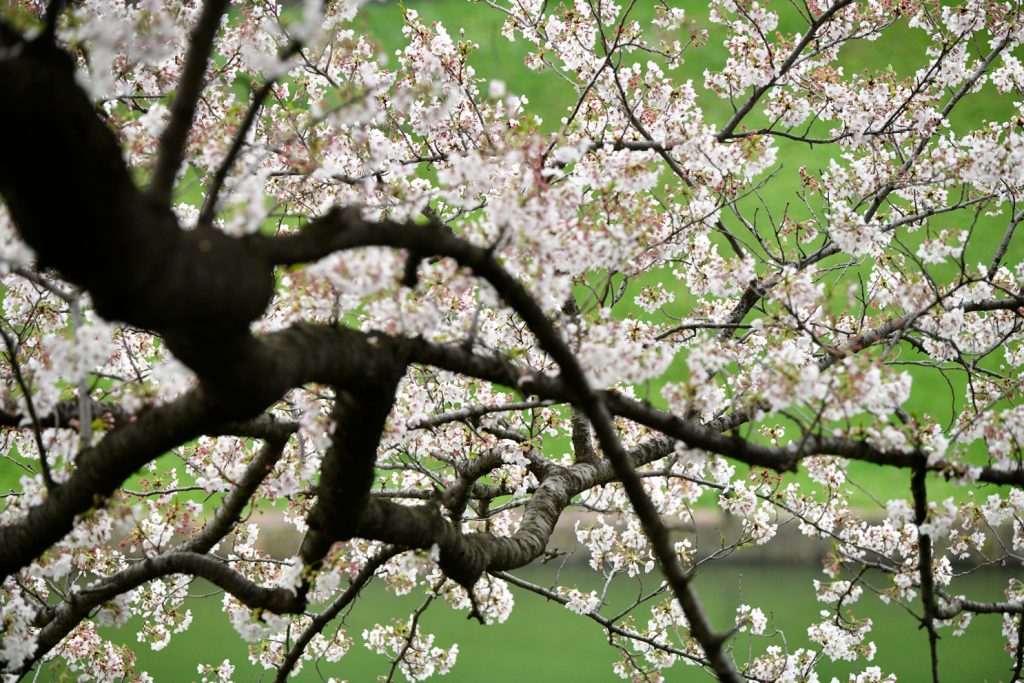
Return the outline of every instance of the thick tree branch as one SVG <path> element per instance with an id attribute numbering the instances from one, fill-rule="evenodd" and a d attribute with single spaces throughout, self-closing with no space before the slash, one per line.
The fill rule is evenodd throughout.
<path id="1" fill-rule="evenodd" d="M 585 416 L 578 409 L 573 409 L 571 420 L 572 429 L 571 438 L 574 456 L 577 462 L 592 463 L 596 463 L 598 459 L 592 440 L 592 434 L 589 422 Z"/>
<path id="2" fill-rule="evenodd" d="M 336 388 L 335 405 L 332 413 L 335 423 L 330 445 L 325 454 L 321 468 L 316 502 L 306 518 L 309 528 L 303 540 L 300 555 L 307 566 L 316 570 L 334 542 L 348 540 L 356 535 L 361 514 L 369 503 L 379 443 L 387 417 L 391 410 L 398 382 L 405 369 L 404 365 L 396 365 L 388 377 Z"/>
<path id="3" fill-rule="evenodd" d="M 30 509 L 25 517 L 15 524 L 0 527 L 0 577 L 5 577 L 30 563 L 71 530 L 75 516 L 101 504 L 133 472 L 161 454 L 199 435 L 214 424 L 208 400 L 202 391 L 196 390 L 167 405 L 145 412 L 134 422 L 111 432 L 95 446 L 79 454 L 77 468 L 70 478 L 52 491 L 43 502 Z"/>
<path id="4" fill-rule="evenodd" d="M 119 320 L 163 334 L 175 353 L 200 374 L 215 376 L 248 334 L 248 323 L 263 312 L 273 293 L 272 267 L 252 255 L 239 242 L 220 233 L 200 234 L 180 230 L 169 207 L 142 194 L 134 184 L 112 132 L 96 115 L 91 101 L 77 84 L 72 59 L 51 44 L 37 42 L 23 43 L 13 56 L 0 60 L 0 99 L 17 104 L 0 108 L 0 127 L 20 133 L 10 137 L 6 153 L 20 163 L 0 165 L 0 192 L 22 237 L 37 253 L 39 267 L 53 267 L 66 279 L 88 291 L 99 314 L 109 320 Z M 217 0 L 207 6 L 210 11 L 225 0 Z"/>

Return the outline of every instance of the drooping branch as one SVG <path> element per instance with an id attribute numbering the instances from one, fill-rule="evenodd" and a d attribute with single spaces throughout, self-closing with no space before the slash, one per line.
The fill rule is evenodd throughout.
<path id="1" fill-rule="evenodd" d="M 176 572 L 164 570 L 184 562 L 196 562 L 202 571 L 212 572 L 209 562 L 195 560 L 195 556 L 204 556 L 234 528 L 244 507 L 248 504 L 259 485 L 270 472 L 282 453 L 284 438 L 275 438 L 267 441 L 247 468 L 212 519 L 192 538 L 171 551 L 151 560 L 170 558 L 155 562 L 147 560 L 133 565 L 111 576 L 100 579 L 91 586 L 79 592 L 60 604 L 42 609 L 35 621 L 40 628 L 33 658 L 22 666 L 27 671 L 34 663 L 43 657 L 97 607 L 117 596 L 157 577 Z M 230 585 L 236 588 L 245 584 L 233 577 Z M 279 604 L 268 602 L 263 607 L 269 609 Z M 234 576 L 217 569 L 218 576 Z M 223 588 L 230 591 L 227 585 L 218 584 Z M 180 557 L 190 557 L 190 560 L 181 560 Z M 261 595 L 258 591 L 251 595 Z"/>
<path id="2" fill-rule="evenodd" d="M 69 479 L 52 491 L 43 502 L 31 508 L 23 519 L 13 524 L 0 527 L 0 577 L 5 577 L 27 565 L 72 529 L 74 517 L 99 504 L 133 473 L 154 458 L 199 435 L 215 424 L 210 404 L 203 392 L 196 390 L 170 403 L 143 413 L 137 420 L 111 432 L 95 446 L 79 454 L 76 469 Z"/>
<path id="3" fill-rule="evenodd" d="M 929 454 L 923 451 L 880 448 L 862 439 L 815 435 L 778 447 L 762 446 L 735 435 L 726 435 L 693 421 L 684 419 L 641 402 L 613 393 L 606 393 L 605 398 L 612 412 L 676 438 L 693 448 L 698 448 L 739 460 L 748 464 L 781 472 L 794 471 L 801 460 L 812 455 L 829 455 L 905 469 L 914 469 L 922 457 L 926 458 Z M 976 480 L 984 483 L 1024 485 L 1024 467 L 1008 470 L 986 465 L 977 472 Z M 938 460 L 926 465 L 928 470 L 948 475 L 958 469 L 955 463 Z"/>
<path id="4" fill-rule="evenodd" d="M 283 588 L 268 588 L 257 585 L 222 561 L 204 554 L 180 551 L 165 554 L 141 561 L 111 577 L 95 588 L 87 587 L 67 599 L 37 636 L 37 654 L 23 666 L 23 672 L 29 670 L 36 660 L 55 646 L 63 638 L 94 608 L 153 579 L 176 574 L 185 574 L 205 579 L 232 595 L 245 605 L 253 609 L 264 609 L 280 614 L 302 612 L 306 602 L 294 590 Z"/>
<path id="5" fill-rule="evenodd" d="M 386 375 L 393 377 L 397 367 L 404 367 L 406 348 L 393 342 L 387 349 L 382 348 L 383 336 L 369 335 L 337 328 L 301 325 L 247 344 L 248 355 L 235 358 L 242 362 L 244 389 L 227 397 L 199 388 L 168 404 L 145 411 L 108 433 L 99 443 L 77 456 L 77 469 L 43 501 L 30 509 L 25 517 L 15 523 L 0 527 L 0 577 L 5 577 L 30 563 L 70 531 L 76 516 L 101 503 L 135 471 L 171 449 L 203 434 L 243 433 L 249 436 L 287 438 L 282 426 L 266 418 L 243 421 L 258 414 L 290 388 L 310 382 L 337 382 L 341 384 L 371 381 Z"/>
<path id="6" fill-rule="evenodd" d="M 237 434 L 267 439 L 273 444 L 283 443 L 295 428 L 293 424 L 277 422 L 268 417 L 242 422 L 227 420 L 228 413 L 201 389 L 197 389 L 168 404 L 144 411 L 134 419 L 111 431 L 96 445 L 79 453 L 75 470 L 67 480 L 58 486 L 40 503 L 32 507 L 21 520 L 0 527 L 0 577 L 5 577 L 27 565 L 71 530 L 76 516 L 104 503 L 105 499 L 133 473 L 154 459 L 176 447 L 203 434 Z"/>

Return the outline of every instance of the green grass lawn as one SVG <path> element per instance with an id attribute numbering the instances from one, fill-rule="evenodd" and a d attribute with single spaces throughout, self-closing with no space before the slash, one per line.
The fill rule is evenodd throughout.
<path id="1" fill-rule="evenodd" d="M 446 680 L 462 682 L 517 683 L 524 681 L 618 681 L 611 668 L 619 653 L 608 645 L 606 632 L 598 625 L 534 594 L 516 590 L 516 607 L 507 623 L 483 627 L 442 603 L 436 601 L 420 620 L 424 631 L 437 634 L 436 646 L 445 647 L 457 642 L 460 648 L 458 662 Z M 824 577 L 812 567 L 725 565 L 699 575 L 695 585 L 714 623 L 720 628 L 730 622 L 740 601 L 761 607 L 770 617 L 768 633 L 781 629 L 790 650 L 812 646 L 804 631 L 818 610 L 826 606 L 815 601 L 810 580 Z M 197 663 L 217 663 L 229 657 L 236 666 L 236 681 L 271 680 L 273 675 L 248 665 L 246 649 L 221 611 L 219 597 L 189 602 L 195 619 L 190 630 L 174 637 L 167 648 L 157 653 L 135 643 L 136 621 L 106 635 L 136 650 L 138 668 L 149 671 L 157 682 L 198 680 Z M 404 619 L 423 601 L 421 592 L 398 599 L 373 583 L 343 622 L 348 634 L 356 640 L 354 646 L 337 664 L 307 665 L 295 681 L 320 681 L 320 674 L 358 683 L 374 681 L 388 670 L 390 661 L 365 649 L 360 638 L 363 629 L 395 618 Z M 858 618 L 873 618 L 872 640 L 879 646 L 874 663 L 906 683 L 926 680 L 928 673 L 927 639 L 912 617 L 898 607 L 886 607 L 866 592 L 853 611 Z M 989 683 L 1008 680 L 1012 661 L 1001 648 L 999 617 L 979 615 L 963 637 L 953 639 L 946 630 L 940 644 L 943 681 Z M 958 579 L 954 589 L 982 599 L 997 599 L 1010 574 L 991 570 Z M 563 568 L 560 584 L 600 590 L 596 576 L 583 567 Z M 749 650 L 757 654 L 769 645 L 783 645 L 781 636 L 748 638 L 740 634 L 734 645 L 741 662 Z M 608 597 L 611 609 L 627 604 L 638 593 L 635 580 L 615 580 Z M 707 681 L 707 675 L 679 663 L 667 674 L 667 681 Z M 818 669 L 824 682 L 837 675 L 843 683 L 853 668 L 847 663 L 823 663 Z M 536 583 L 548 584 L 554 579 L 552 566 L 523 569 L 515 573 Z M 47 671 L 39 680 L 59 680 L 59 674 Z M 649 612 L 640 608 L 637 620 L 642 627 Z M 208 586 L 196 584 L 193 593 L 207 593 Z M 647 590 L 655 585 L 649 576 Z"/>

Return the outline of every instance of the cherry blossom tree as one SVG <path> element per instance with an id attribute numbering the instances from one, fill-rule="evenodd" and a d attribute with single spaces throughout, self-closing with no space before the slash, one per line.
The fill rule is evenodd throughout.
<path id="1" fill-rule="evenodd" d="M 561 79 L 576 95 L 556 127 L 538 120 L 526 98 L 473 71 L 474 42 L 404 11 L 404 48 L 387 57 L 358 27 L 357 1 L 335 0 L 282 10 L 274 1 L 12 0 L 0 20 L 2 298 L 2 472 L 13 484 L 0 505 L 0 670 L 7 681 L 44 667 L 67 667 L 91 680 L 153 680 L 98 629 L 144 615 L 139 641 L 159 649 L 192 623 L 185 601 L 191 581 L 204 578 L 223 592 L 223 608 L 256 662 L 283 681 L 309 661 L 339 662 L 356 642 L 382 655 L 387 678 L 425 679 L 457 668 L 458 646 L 440 647 L 418 621 L 425 608 L 465 610 L 484 625 L 508 618 L 516 585 L 599 624 L 621 656 L 613 671 L 626 679 L 660 681 L 669 667 L 704 669 L 723 681 L 815 681 L 821 661 L 857 662 L 856 683 L 896 680 L 872 663 L 871 621 L 855 615 L 865 591 L 913 613 L 930 648 L 932 680 L 942 679 L 937 638 L 963 632 L 976 614 L 1002 620 L 1008 681 L 1024 670 L 1024 584 L 1012 579 L 995 603 L 960 593 L 954 561 L 1020 565 L 1024 543 L 1023 389 L 1024 253 L 1015 231 L 1024 218 L 1024 9 L 1019 1 L 970 0 L 956 7 L 928 0 L 714 0 L 701 22 L 665 2 L 484 0 L 504 18 L 504 37 L 528 45 L 527 66 Z M 728 623 L 711 623 L 692 582 L 718 559 L 772 541 L 782 523 L 832 544 L 817 591 L 823 610 L 806 618 L 811 648 L 791 649 L 750 595 Z M 601 592 L 530 584 L 514 571 L 545 556 L 558 520 L 577 508 L 595 513 L 575 531 L 591 568 L 608 582 L 617 575 L 658 577 L 625 613 L 611 613 Z M 346 635 L 334 622 L 375 576 L 397 594 L 421 592 L 424 606 L 404 620 Z M 914 65 L 858 73 L 844 68 L 844 51 L 892 31 L 926 37 Z M 906 485 L 906 498 L 886 501 L 874 516 L 852 502 L 846 467 L 857 460 Z M 293 558 L 277 560 L 260 549 L 253 508 L 277 508 L 302 537 Z M 741 522 L 740 532 L 710 550 L 677 529 L 701 506 L 718 507 Z M 949 421 L 907 406 L 919 384 L 949 379 L 955 398 Z M 203 680 L 230 680 L 234 664 L 196 662 Z M 678 77 L 682 62 L 710 65 L 701 84 Z M 807 147 L 824 154 L 821 169 L 791 163 Z"/>

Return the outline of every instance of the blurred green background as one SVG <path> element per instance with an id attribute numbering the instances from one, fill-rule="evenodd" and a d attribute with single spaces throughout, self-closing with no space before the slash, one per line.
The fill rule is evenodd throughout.
<path id="1" fill-rule="evenodd" d="M 433 680 L 491 683 L 616 681 L 611 665 L 620 658 L 600 625 L 538 595 L 515 588 L 516 606 L 507 622 L 483 627 L 441 601 L 435 601 L 419 622 L 424 632 L 436 634 L 435 646 L 444 648 L 459 643 L 458 661 L 447 677 Z M 741 663 L 751 651 L 755 656 L 771 645 L 821 650 L 807 639 L 806 629 L 818 611 L 828 606 L 816 601 L 811 580 L 825 578 L 816 568 L 807 566 L 722 564 L 698 576 L 695 585 L 715 626 L 722 628 L 733 621 L 736 608 L 742 601 L 761 607 L 770 618 L 766 636 L 738 635 L 733 644 Z M 198 680 L 197 663 L 216 664 L 229 657 L 236 666 L 235 681 L 272 680 L 275 672 L 255 668 L 247 662 L 247 650 L 220 609 L 219 596 L 187 603 L 195 618 L 190 630 L 174 637 L 166 649 L 156 652 L 133 641 L 139 623 L 135 619 L 118 631 L 104 630 L 107 636 L 136 650 L 138 670 L 148 670 L 158 682 Z M 331 676 L 354 683 L 373 681 L 388 672 L 390 660 L 365 648 L 361 639 L 363 629 L 398 618 L 404 620 L 423 602 L 422 590 L 400 598 L 388 593 L 379 582 L 369 586 L 346 618 L 337 621 L 355 641 L 349 652 L 337 663 L 308 663 L 294 680 L 313 682 Z M 887 607 L 867 592 L 850 610 L 858 618 L 871 618 L 874 622 L 870 637 L 879 647 L 873 663 L 907 683 L 929 680 L 927 637 L 910 615 L 897 607 Z M 980 614 L 962 637 L 951 637 L 951 629 L 941 630 L 940 648 L 942 680 L 954 683 L 990 683 L 1009 680 L 1013 660 L 1002 649 L 999 617 Z M 953 580 L 955 589 L 981 599 L 998 599 L 1011 573 L 989 570 Z M 604 614 L 609 615 L 636 598 L 640 590 L 638 581 L 624 577 L 613 580 Z M 600 578 L 583 565 L 562 567 L 557 583 L 586 590 L 601 590 Z M 536 584 L 549 585 L 555 581 L 556 566 L 531 566 L 512 573 Z M 703 681 L 711 679 L 696 669 L 679 662 L 666 673 L 666 681 Z M 826 661 L 817 669 L 824 683 L 835 675 L 844 683 L 849 673 L 863 669 Z M 636 627 L 644 628 L 651 612 L 644 606 L 637 610 Z M 194 594 L 206 594 L 211 588 L 198 582 L 191 587 Z M 657 575 L 652 573 L 644 584 L 647 593 L 657 585 Z M 786 636 L 770 636 L 776 628 Z"/>

